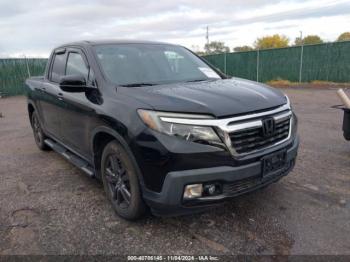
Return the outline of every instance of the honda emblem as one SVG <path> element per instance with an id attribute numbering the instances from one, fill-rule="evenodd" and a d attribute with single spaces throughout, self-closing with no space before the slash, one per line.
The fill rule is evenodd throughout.
<path id="1" fill-rule="evenodd" d="M 275 132 L 275 120 L 272 118 L 267 118 L 262 121 L 262 127 L 263 135 L 264 137 L 268 137 L 272 136 Z"/>

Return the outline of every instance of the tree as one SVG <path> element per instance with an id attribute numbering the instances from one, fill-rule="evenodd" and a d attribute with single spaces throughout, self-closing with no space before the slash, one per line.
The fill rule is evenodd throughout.
<path id="1" fill-rule="evenodd" d="M 198 56 L 202 56 L 206 55 L 206 53 L 202 51 L 197 51 L 195 52 Z"/>
<path id="2" fill-rule="evenodd" d="M 256 49 L 260 49 L 277 48 L 288 47 L 289 41 L 289 39 L 285 36 L 276 34 L 272 36 L 267 36 L 260 38 L 259 38 L 255 41 L 254 45 Z"/>
<path id="3" fill-rule="evenodd" d="M 230 48 L 226 46 L 225 46 L 224 42 L 214 41 L 213 41 L 208 44 L 205 44 L 204 49 L 206 54 L 212 54 L 225 53 L 230 52 Z"/>
<path id="4" fill-rule="evenodd" d="M 233 49 L 235 52 L 239 52 L 250 51 L 254 50 L 254 48 L 250 46 L 245 45 L 243 46 L 234 47 Z"/>
<path id="5" fill-rule="evenodd" d="M 305 45 L 315 44 L 319 44 L 323 43 L 323 40 L 317 35 L 308 35 L 301 40 L 300 36 L 295 39 L 295 44 L 296 46 L 304 44 Z"/>
<path id="6" fill-rule="evenodd" d="M 199 56 L 201 56 L 205 55 L 205 52 L 201 50 L 200 49 L 198 45 L 192 45 L 190 49 L 191 49 L 191 51 L 195 53 Z"/>
<path id="7" fill-rule="evenodd" d="M 337 40 L 338 41 L 350 41 L 350 32 L 345 32 L 340 35 L 339 36 Z"/>

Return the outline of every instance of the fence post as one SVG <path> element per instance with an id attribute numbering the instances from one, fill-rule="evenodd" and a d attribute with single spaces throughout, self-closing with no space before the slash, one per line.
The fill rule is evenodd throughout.
<path id="1" fill-rule="evenodd" d="M 302 79 L 302 74 L 303 58 L 303 40 L 300 41 L 302 41 L 301 48 L 300 60 L 299 73 L 299 83 L 301 83 Z"/>
<path id="2" fill-rule="evenodd" d="M 26 64 L 27 71 L 29 79 L 31 76 L 30 71 L 27 58 L 25 54 L 24 56 Z"/>
<path id="3" fill-rule="evenodd" d="M 330 54 L 330 50 L 329 46 L 330 48 L 330 43 L 327 43 L 327 65 L 326 64 L 327 68 L 327 74 L 326 79 L 327 83 L 329 80 L 329 76 L 330 64 L 329 66 L 330 62 L 330 56 L 329 52 Z"/>
<path id="4" fill-rule="evenodd" d="M 257 60 L 256 75 L 256 81 L 259 82 L 259 60 L 260 58 L 259 49 L 257 49 Z"/>
<path id="5" fill-rule="evenodd" d="M 226 61 L 227 58 L 226 57 L 227 53 L 224 53 L 224 73 L 227 74 L 227 59 Z"/>

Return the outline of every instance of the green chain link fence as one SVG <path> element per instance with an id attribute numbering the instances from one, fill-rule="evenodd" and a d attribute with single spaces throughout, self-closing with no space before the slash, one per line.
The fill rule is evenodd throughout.
<path id="1" fill-rule="evenodd" d="M 219 54 L 204 56 L 207 61 L 228 75 L 244 78 L 261 82 L 265 82 L 277 79 L 282 79 L 297 82 L 300 78 L 302 82 L 309 82 L 316 80 L 338 82 L 350 82 L 350 41 L 330 43 L 274 49 L 254 51 Z M 24 90 L 23 86 L 29 71 L 32 76 L 43 74 L 48 59 L 37 59 L 33 58 L 25 59 L 20 59 L 0 59 L 0 96 L 6 96 L 23 94 Z"/>
<path id="2" fill-rule="evenodd" d="M 218 68 L 223 72 L 229 75 L 248 79 L 261 82 L 266 82 L 271 80 L 280 79 L 288 80 L 294 82 L 301 80 L 303 82 L 310 82 L 315 80 L 337 82 L 350 82 L 350 40 L 343 42 L 338 42 L 313 45 L 300 46 L 276 49 L 261 50 L 257 51 L 240 52 L 221 54 L 203 56 L 209 63 Z"/>
<path id="3" fill-rule="evenodd" d="M 23 94 L 24 92 L 24 82 L 27 77 L 28 79 L 28 70 L 31 76 L 43 75 L 47 61 L 47 59 L 38 59 L 32 58 L 24 59 L 10 58 L 8 59 L 0 59 L 0 96 L 9 96 Z"/>

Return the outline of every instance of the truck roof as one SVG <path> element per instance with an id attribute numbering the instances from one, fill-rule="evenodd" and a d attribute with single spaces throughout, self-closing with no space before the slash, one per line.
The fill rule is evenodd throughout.
<path id="1" fill-rule="evenodd" d="M 60 48 L 62 47 L 75 45 L 82 46 L 104 45 L 113 44 L 158 44 L 175 45 L 169 43 L 153 41 L 141 40 L 129 40 L 123 39 L 119 40 L 112 39 L 108 40 L 85 40 L 67 43 L 59 46 L 55 48 Z"/>

